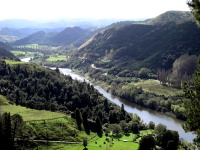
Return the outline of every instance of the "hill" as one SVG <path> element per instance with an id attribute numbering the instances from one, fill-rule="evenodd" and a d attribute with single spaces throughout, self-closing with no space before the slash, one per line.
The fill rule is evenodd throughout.
<path id="1" fill-rule="evenodd" d="M 9 45 L 2 42 L 0 42 L 0 48 L 2 48 L 8 50 L 14 50 L 12 49 L 14 48 Z"/>
<path id="2" fill-rule="evenodd" d="M 54 34 L 52 35 L 52 33 L 46 33 L 43 31 L 39 31 L 26 37 L 16 41 L 11 44 L 14 45 L 20 45 L 33 44 L 37 43 L 38 44 L 44 44 L 48 43 L 48 41 L 49 37 L 53 36 Z"/>
<path id="3" fill-rule="evenodd" d="M 12 53 L 7 50 L 11 50 L 14 49 L 10 46 L 2 42 L 0 42 L 0 57 L 8 57 L 17 59 Z"/>
<path id="4" fill-rule="evenodd" d="M 63 28 L 52 28 L 54 29 L 50 28 L 13 28 L 3 27 L 5 28 L 1 28 L 0 33 L 0 35 L 9 36 L 14 36 L 19 38 L 23 38 L 35 33 L 39 31 L 43 31 L 47 33 L 54 32 L 61 32 L 61 31 L 65 29 Z"/>
<path id="5" fill-rule="evenodd" d="M 179 24 L 189 21 L 194 21 L 194 18 L 191 12 L 189 11 L 168 11 L 148 21 L 147 24 L 152 25 L 160 25 L 171 22 L 178 24 Z"/>
<path id="6" fill-rule="evenodd" d="M 0 57 L 5 57 L 16 58 L 12 53 L 0 47 Z"/>
<path id="7" fill-rule="evenodd" d="M 53 45 L 61 45 L 59 46 L 67 45 L 71 44 L 75 42 L 90 32 L 84 29 L 82 29 L 78 27 L 69 27 L 64 30 L 60 32 L 56 35 L 51 38 L 50 40 Z"/>
<path id="8" fill-rule="evenodd" d="M 81 67 L 88 64 L 89 65 L 94 64 L 98 67 L 109 68 L 115 67 L 118 72 L 114 74 L 117 74 L 127 69 L 131 71 L 145 67 L 150 69 L 154 69 L 161 68 L 170 69 L 174 61 L 184 53 L 199 55 L 200 43 L 200 30 L 193 21 L 187 21 L 186 19 L 181 23 L 169 22 L 162 24 L 151 25 L 147 24 L 133 24 L 108 28 L 96 34 L 79 48 L 77 52 L 73 57 L 80 58 L 72 60 L 76 62 L 70 64 L 72 68 L 74 63 L 77 65 L 73 67 Z M 85 58 L 85 63 L 82 63 Z M 166 15 L 170 13 L 167 11 Z M 179 12 L 176 14 L 179 15 Z"/>
<path id="9" fill-rule="evenodd" d="M 39 31 L 26 37 L 16 41 L 11 44 L 14 45 L 18 45 L 33 44 L 37 43 L 38 44 L 44 45 L 59 46 L 66 46 L 71 44 L 75 42 L 84 36 L 89 33 L 89 31 L 84 29 L 82 29 L 78 27 L 69 27 L 58 33 L 54 32 L 47 33 L 43 31 Z"/>

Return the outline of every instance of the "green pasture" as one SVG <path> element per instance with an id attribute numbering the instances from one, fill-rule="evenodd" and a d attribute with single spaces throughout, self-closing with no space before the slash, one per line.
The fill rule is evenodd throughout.
<path id="1" fill-rule="evenodd" d="M 87 147 L 88 150 L 137 150 L 139 146 L 139 142 L 142 136 L 144 136 L 148 134 L 152 134 L 153 132 L 153 130 L 142 130 L 138 135 L 131 133 L 130 133 L 126 135 L 122 135 L 120 138 L 112 137 L 112 133 L 108 136 L 102 135 L 104 136 L 100 137 L 96 135 L 94 136 L 90 135 L 89 138 L 87 137 L 88 144 Z M 39 149 L 44 150 L 46 149 L 51 150 L 73 150 L 84 150 L 82 143 L 80 144 L 57 144 L 53 143 L 55 144 L 50 144 L 50 146 L 42 145 L 44 146 L 39 147 Z M 127 140 L 127 142 L 124 142 L 124 140 Z M 133 141 L 134 139 L 134 143 Z"/>
<path id="2" fill-rule="evenodd" d="M 7 105 L 8 104 L 8 100 L 6 99 L 7 98 L 2 95 L 0 95 L 0 105 Z"/>
<path id="3" fill-rule="evenodd" d="M 59 56 L 54 56 L 50 57 L 47 59 L 45 60 L 51 62 L 62 61 L 66 61 L 66 59 L 67 61 L 66 56 L 62 55 L 57 55 Z"/>
<path id="4" fill-rule="evenodd" d="M 18 51 L 14 51 L 16 50 L 10 52 L 14 54 L 12 55 L 15 55 L 17 57 L 31 57 L 37 55 L 41 55 L 41 53 L 39 52 L 32 52 Z"/>
<path id="5" fill-rule="evenodd" d="M 11 51 L 11 54 L 12 52 L 15 56 L 19 57 L 17 56 L 23 56 L 21 55 L 25 56 L 30 57 L 28 56 L 33 56 L 39 52 L 32 52 L 18 51 Z"/>
<path id="6" fill-rule="evenodd" d="M 12 105 L 4 105 L 0 107 L 3 112 L 9 112 L 12 114 L 10 115 L 16 114 L 20 114 L 23 118 L 24 121 L 43 120 L 56 118 L 60 118 L 66 116 L 66 115 L 61 113 L 48 111 L 44 110 L 37 110 L 24 107 L 20 106 Z"/>
<path id="7" fill-rule="evenodd" d="M 29 44 L 25 45 L 16 46 L 14 47 L 21 48 L 27 48 L 38 49 L 39 45 L 40 44 Z"/>
<path id="8" fill-rule="evenodd" d="M 6 60 L 6 64 L 13 65 L 21 64 L 25 64 L 25 62 L 18 61 L 6 59 L 5 62 Z"/>
<path id="9" fill-rule="evenodd" d="M 134 85 L 142 87 L 143 90 L 147 92 L 154 93 L 158 95 L 172 96 L 173 95 L 179 94 L 183 94 L 183 93 L 182 89 L 178 89 L 171 87 L 163 85 L 162 86 L 158 80 L 148 79 L 150 80 L 140 80 L 139 82 L 135 83 L 134 84 Z"/>

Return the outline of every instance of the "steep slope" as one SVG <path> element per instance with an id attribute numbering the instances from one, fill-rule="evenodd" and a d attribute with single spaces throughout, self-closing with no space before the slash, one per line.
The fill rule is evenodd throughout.
<path id="1" fill-rule="evenodd" d="M 161 25 L 147 25 L 137 24 L 129 25 L 121 27 L 114 27 L 110 28 L 98 33 L 80 47 L 77 52 L 75 56 L 82 59 L 86 59 L 89 64 L 95 63 L 96 66 L 101 67 L 105 67 L 110 68 L 115 66 L 118 70 L 120 72 L 126 69 L 132 70 L 137 69 L 144 67 L 155 69 L 161 67 L 167 69 L 171 68 L 174 60 L 184 53 L 194 54 L 199 55 L 200 45 L 200 30 L 194 22 L 186 22 L 182 24 L 168 23 Z M 86 65 L 84 64 L 78 64 L 81 65 Z"/>
<path id="2" fill-rule="evenodd" d="M 189 21 L 194 21 L 194 19 L 192 13 L 189 11 L 168 11 L 148 21 L 147 24 L 152 25 L 161 25 L 166 23 L 173 22 L 177 24 L 183 23 Z"/>
<path id="3" fill-rule="evenodd" d="M 3 57 L 8 57 L 17 59 L 12 53 L 0 47 L 0 58 Z"/>
<path id="4" fill-rule="evenodd" d="M 11 44 L 16 45 L 33 44 L 38 43 L 36 44 L 41 44 L 55 46 L 66 46 L 76 42 L 77 41 L 88 34 L 89 32 L 88 30 L 82 29 L 78 27 L 70 27 L 58 33 L 54 32 L 48 33 L 43 32 L 45 31 L 39 31 L 24 38 L 16 41 Z M 82 43 L 78 45 L 79 47 Z"/>
<path id="5" fill-rule="evenodd" d="M 39 31 L 35 33 L 22 39 L 18 40 L 11 44 L 14 45 L 19 45 L 32 44 L 36 44 L 34 43 L 41 44 L 47 44 L 49 40 L 50 37 L 55 35 L 55 33 L 46 33 L 43 31 Z"/>
<path id="6" fill-rule="evenodd" d="M 13 48 L 9 45 L 6 44 L 2 42 L 0 42 L 0 48 L 2 48 L 8 50 L 12 50 Z"/>
<path id="7" fill-rule="evenodd" d="M 12 53 L 7 50 L 11 50 L 14 49 L 10 46 L 2 42 L 0 42 L 0 57 L 8 57 L 17 59 Z"/>
<path id="8" fill-rule="evenodd" d="M 67 28 L 50 39 L 50 41 L 51 41 L 53 45 L 68 45 L 72 43 L 77 41 L 79 39 L 84 36 L 88 33 L 90 32 L 84 29 L 82 29 L 78 27 L 69 27 Z"/>

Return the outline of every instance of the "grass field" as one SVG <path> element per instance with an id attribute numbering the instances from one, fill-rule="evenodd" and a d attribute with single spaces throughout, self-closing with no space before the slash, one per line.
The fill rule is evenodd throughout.
<path id="1" fill-rule="evenodd" d="M 12 105 L 4 105 L 0 107 L 2 108 L 0 109 L 4 112 L 6 111 L 11 113 L 11 115 L 14 114 L 20 114 L 23 118 L 24 121 L 42 120 L 57 118 L 60 118 L 66 116 L 65 114 L 54 112 L 43 110 L 37 110 L 24 107 L 20 106 Z"/>
<path id="2" fill-rule="evenodd" d="M 27 44 L 28 45 L 15 46 L 18 48 L 27 48 L 38 49 L 39 45 L 37 44 Z"/>
<path id="3" fill-rule="evenodd" d="M 24 62 L 19 61 L 11 60 L 6 59 L 5 62 L 6 60 L 6 64 L 12 65 L 23 64 L 27 64 Z"/>
<path id="4" fill-rule="evenodd" d="M 47 59 L 45 60 L 51 62 L 62 61 L 66 61 L 66 59 L 67 61 L 66 56 L 62 55 L 57 55 L 59 56 L 54 56 L 50 57 Z"/>
<path id="5" fill-rule="evenodd" d="M 105 135 L 102 137 L 101 138 L 96 135 L 92 139 L 88 139 L 88 143 L 87 148 L 89 150 L 137 150 L 139 146 L 139 140 L 142 138 L 140 137 L 148 134 L 152 134 L 152 130 L 143 130 L 145 131 L 140 131 L 139 137 L 138 138 L 135 134 L 131 133 L 128 136 L 124 135 L 120 138 L 112 138 L 112 136 L 108 136 L 106 137 Z M 84 150 L 84 148 L 82 144 L 52 144 L 49 146 L 42 146 L 38 149 L 44 150 L 46 149 L 53 150 Z M 133 138 L 134 139 L 136 138 L 135 142 L 133 142 Z M 127 142 L 124 142 L 124 140 L 127 140 Z"/>
<path id="6" fill-rule="evenodd" d="M 35 54 L 39 54 L 39 52 L 32 52 L 18 51 L 11 51 L 11 53 L 12 53 L 17 57 L 23 56 L 26 57 L 34 56 Z"/>
<path id="7" fill-rule="evenodd" d="M 5 99 L 7 98 L 2 95 L 0 95 L 0 105 L 8 105 L 9 104 L 7 99 Z"/>
<path id="8" fill-rule="evenodd" d="M 158 80 L 154 80 L 151 79 L 147 80 L 141 80 L 133 85 L 140 86 L 141 86 L 143 90 L 148 92 L 158 94 L 156 95 L 161 95 L 170 96 L 178 94 L 183 94 L 183 91 L 180 89 L 178 89 L 166 86 L 161 85 L 159 81 Z"/>

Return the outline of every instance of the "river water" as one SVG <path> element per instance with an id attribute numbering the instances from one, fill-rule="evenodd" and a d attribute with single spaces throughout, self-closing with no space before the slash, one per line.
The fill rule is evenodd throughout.
<path id="1" fill-rule="evenodd" d="M 190 132 L 186 133 L 185 132 L 182 127 L 182 125 L 184 122 L 170 115 L 154 111 L 137 105 L 126 101 L 114 96 L 107 92 L 99 86 L 95 86 L 94 84 L 94 88 L 96 89 L 105 97 L 112 102 L 120 106 L 123 104 L 126 111 L 130 113 L 134 113 L 138 114 L 141 119 L 142 120 L 146 123 L 148 123 L 151 121 L 153 121 L 156 125 L 160 123 L 161 123 L 167 126 L 167 128 L 171 130 L 175 130 L 179 132 L 179 136 L 185 140 L 192 142 L 192 140 L 197 136 Z M 78 80 L 83 81 L 85 80 L 91 84 L 93 84 L 83 77 L 73 72 L 70 69 L 60 68 L 59 69 L 62 73 L 66 75 L 70 75 L 73 79 L 77 79 Z M 51 68 L 54 69 L 56 68 Z"/>
<path id="2" fill-rule="evenodd" d="M 184 122 L 170 115 L 159 112 L 153 111 L 151 110 L 137 105 L 126 101 L 114 96 L 107 92 L 99 86 L 95 86 L 94 84 L 94 88 L 96 89 L 105 97 L 112 102 L 120 106 L 123 104 L 126 111 L 130 113 L 135 113 L 140 117 L 143 122 L 148 124 L 151 121 L 153 121 L 156 125 L 160 123 L 161 123 L 167 126 L 167 129 L 174 130 L 178 131 L 180 138 L 182 138 L 185 140 L 192 142 L 192 141 L 196 136 L 196 135 L 190 132 L 187 132 L 187 133 L 183 130 L 182 125 Z M 60 72 L 64 74 L 65 75 L 69 75 L 74 79 L 81 80 L 79 81 L 83 81 L 85 80 L 91 84 L 93 84 L 83 77 L 73 72 L 72 71 L 72 70 L 64 68 L 59 68 Z M 29 59 L 25 59 L 26 61 Z M 54 69 L 56 68 L 52 68 L 50 69 Z M 21 59 L 22 61 L 24 60 L 22 59 Z"/>

